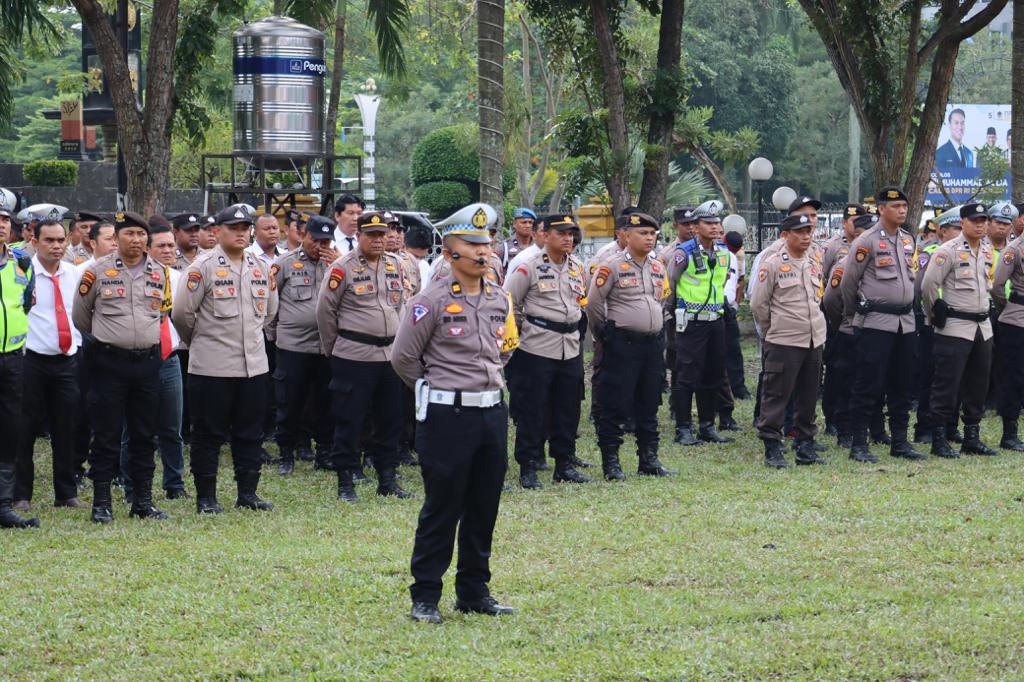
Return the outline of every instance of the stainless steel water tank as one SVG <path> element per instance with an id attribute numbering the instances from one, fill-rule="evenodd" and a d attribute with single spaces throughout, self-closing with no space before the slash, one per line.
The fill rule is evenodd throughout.
<path id="1" fill-rule="evenodd" d="M 287 17 L 273 16 L 245 26 L 234 33 L 234 151 L 284 156 L 319 155 L 324 150 L 325 42 L 324 34 Z"/>

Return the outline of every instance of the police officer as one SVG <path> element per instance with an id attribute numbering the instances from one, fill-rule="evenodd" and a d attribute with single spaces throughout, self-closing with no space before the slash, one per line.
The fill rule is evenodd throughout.
<path id="1" fill-rule="evenodd" d="M 201 216 L 195 213 L 183 213 L 175 216 L 172 220 L 172 226 L 176 244 L 175 256 L 176 260 L 174 268 L 180 271 L 186 270 L 197 258 L 199 254 L 199 233 L 202 226 Z"/>
<path id="2" fill-rule="evenodd" d="M 910 459 L 922 459 L 927 456 L 914 450 L 906 440 L 916 347 L 915 323 L 913 313 L 914 279 L 914 241 L 912 235 L 902 228 L 908 209 L 907 197 L 900 188 L 891 186 L 881 189 L 878 199 L 879 223 L 856 239 L 844 262 L 844 272 L 841 285 L 844 313 L 854 315 L 854 326 L 859 329 L 854 379 L 850 402 L 852 438 L 851 459 L 864 462 L 878 462 L 867 446 L 867 425 L 882 392 L 886 392 L 892 433 L 890 455 Z"/>
<path id="3" fill-rule="evenodd" d="M 980 421 L 983 415 L 992 357 L 992 330 L 989 318 L 989 298 L 994 264 L 991 244 L 984 240 L 988 221 L 987 209 L 980 203 L 970 203 L 961 207 L 962 238 L 947 242 L 936 250 L 925 273 L 921 289 L 923 307 L 934 327 L 934 353 L 936 366 L 943 369 L 934 373 L 931 402 L 934 425 L 932 436 L 932 454 L 942 457 L 958 457 L 946 438 L 945 424 L 953 418 L 962 399 L 964 430 L 963 454 L 996 455 L 996 451 L 985 445 L 980 438 Z"/>
<path id="4" fill-rule="evenodd" d="M 579 389 L 583 371 L 580 343 L 580 322 L 586 291 L 583 264 L 573 255 L 574 235 L 580 228 L 569 214 L 548 215 L 543 220 L 546 237 L 544 250 L 507 273 L 506 288 L 523 320 L 515 378 L 508 381 L 517 403 L 530 407 L 521 411 L 516 431 L 515 457 L 521 468 L 520 483 L 526 489 L 536 489 L 542 487 L 536 476 L 536 461 L 544 458 L 545 424 L 549 426 L 550 455 L 557 461 L 552 481 L 584 483 L 591 479 L 574 469 L 575 441 L 579 413 L 575 406 L 579 401 Z"/>
<path id="5" fill-rule="evenodd" d="M 150 228 L 142 216 L 129 212 L 115 213 L 117 251 L 96 261 L 83 271 L 73 310 L 73 324 L 84 334 L 91 334 L 96 342 L 92 351 L 88 404 L 93 437 L 89 468 L 94 490 L 91 519 L 105 525 L 113 521 L 110 485 L 118 470 L 123 430 L 128 432 L 128 463 L 134 491 L 130 513 L 132 517 L 165 519 L 166 515 L 152 505 L 152 484 L 160 382 L 160 325 L 171 307 L 170 277 L 165 267 L 146 254 Z"/>
<path id="6" fill-rule="evenodd" d="M 714 421 L 717 412 L 718 395 L 725 382 L 725 326 L 724 322 L 725 286 L 729 275 L 730 253 L 716 238 L 719 229 L 721 202 L 712 200 L 699 205 L 694 212 L 696 237 L 675 247 L 669 267 L 669 283 L 675 295 L 676 369 L 673 389 L 676 427 L 676 442 L 688 446 L 701 442 L 724 443 L 734 440 L 723 436 L 716 431 Z M 699 428 L 697 436 L 693 435 L 691 413 L 694 394 L 696 394 Z"/>
<path id="7" fill-rule="evenodd" d="M 986 408 L 996 408 L 999 394 L 1002 389 L 1006 372 L 1005 351 L 1001 336 L 1001 328 L 996 323 L 1005 301 L 1005 297 L 1000 300 L 993 299 L 993 308 L 991 315 L 993 322 L 993 355 L 990 373 L 990 380 L 986 400 Z M 1009 202 L 997 202 L 988 209 L 989 219 L 988 223 L 987 240 L 992 246 L 994 263 L 998 264 L 1007 245 L 1012 223 L 1010 211 L 1016 211 Z"/>
<path id="8" fill-rule="evenodd" d="M 195 479 L 197 514 L 217 514 L 223 511 L 215 496 L 219 453 L 222 444 L 230 442 L 237 487 L 236 508 L 264 511 L 272 510 L 274 506 L 257 495 L 261 464 L 260 457 L 262 416 L 266 400 L 268 367 L 263 328 L 276 314 L 278 303 L 276 284 L 269 271 L 253 254 L 246 252 L 255 216 L 246 204 L 235 204 L 222 210 L 215 216 L 218 246 L 205 253 L 187 268 L 176 293 L 172 319 L 183 341 L 189 345 L 189 392 L 192 402 L 191 470 Z"/>
<path id="9" fill-rule="evenodd" d="M 828 463 L 817 455 L 813 440 L 816 433 L 816 407 L 826 329 L 825 320 L 820 308 L 821 296 L 821 274 L 818 263 L 809 252 L 813 231 L 809 216 L 793 214 L 783 219 L 779 228 L 786 243 L 785 247 L 762 259 L 757 275 L 759 282 L 753 293 L 751 308 L 764 334 L 762 400 L 757 426 L 765 448 L 765 465 L 775 468 L 790 467 L 783 454 L 782 429 L 787 404 L 793 400 L 796 434 L 796 462 L 803 465 Z"/>
<path id="10" fill-rule="evenodd" d="M 276 435 L 280 459 L 278 473 L 286 476 L 293 473 L 296 447 L 299 443 L 307 407 L 315 412 L 313 420 L 319 462 L 329 458 L 333 437 L 333 426 L 329 410 L 330 364 L 321 352 L 316 313 L 318 294 L 326 277 L 326 268 L 337 256 L 331 247 L 335 223 L 326 217 L 316 216 L 303 223 L 298 232 L 302 238 L 300 247 L 278 258 L 270 269 L 279 297 L 278 311 L 267 326 L 267 335 L 276 341 L 277 361 L 274 379 L 278 405 Z"/>
<path id="11" fill-rule="evenodd" d="M 191 212 L 176 214 L 171 220 L 172 232 L 175 242 L 174 262 L 170 267 L 181 273 L 187 267 L 186 259 L 182 258 L 181 245 L 183 241 L 191 243 L 194 235 L 197 245 L 199 241 L 199 235 L 204 225 L 204 216 Z M 191 440 L 191 402 L 189 391 L 188 371 L 189 363 L 189 350 L 187 344 L 182 343 L 174 354 L 178 357 L 179 367 L 181 372 L 182 394 L 182 436 L 185 441 Z M 202 247 L 197 247 L 196 251 L 190 252 L 194 261 L 202 251 Z"/>
<path id="12" fill-rule="evenodd" d="M 834 260 L 824 288 L 823 307 L 829 331 L 832 335 L 825 386 L 830 389 L 831 415 L 836 428 L 837 443 L 840 448 L 851 448 L 852 441 L 849 405 L 856 353 L 856 340 L 852 314 L 844 313 L 840 288 L 844 273 L 845 257 Z M 853 219 L 852 233 L 847 233 L 850 244 L 866 230 L 874 227 L 878 221 L 877 215 L 865 213 Z"/>
<path id="13" fill-rule="evenodd" d="M 526 207 L 513 208 L 512 235 L 493 248 L 494 253 L 498 256 L 506 275 L 513 258 L 532 244 L 535 231 L 534 227 L 537 220 L 537 213 Z"/>
<path id="14" fill-rule="evenodd" d="M 914 429 L 914 441 L 920 443 L 931 443 L 934 425 L 930 408 L 932 388 L 935 366 L 933 328 L 921 305 L 921 288 L 926 270 L 932 256 L 942 243 L 961 237 L 960 206 L 956 206 L 944 212 L 935 218 L 936 231 L 934 239 L 926 240 L 919 250 L 917 258 L 918 274 L 915 278 L 915 304 L 920 310 L 918 334 L 918 353 L 916 394 L 918 400 L 917 417 Z M 947 439 L 952 439 L 956 429 L 957 418 L 955 415 L 946 427 Z"/>
<path id="15" fill-rule="evenodd" d="M 39 527 L 38 519 L 22 517 L 13 510 L 13 503 L 17 458 L 16 444 L 20 435 L 23 388 L 24 345 L 28 334 L 28 313 L 32 306 L 34 277 L 30 256 L 7 245 L 11 235 L 11 222 L 17 200 L 14 194 L 5 188 L 0 188 L 0 301 L 3 305 L 4 315 L 0 316 L 0 432 L 4 432 L 5 444 L 0 450 L 0 528 Z"/>
<path id="16" fill-rule="evenodd" d="M 213 233 L 213 228 L 215 224 L 215 216 L 211 215 L 200 215 L 198 238 L 198 252 L 199 254 L 217 247 L 217 240 Z"/>
<path id="17" fill-rule="evenodd" d="M 456 605 L 458 611 L 496 615 L 511 614 L 514 610 L 496 601 L 489 592 L 491 543 L 507 464 L 508 413 L 502 395 L 502 368 L 518 344 L 518 335 L 508 295 L 485 278 L 491 237 L 487 228 L 497 217 L 492 207 L 478 204 L 461 210 L 447 220 L 443 235 L 443 257 L 451 262 L 451 275 L 412 299 L 402 320 L 394 346 L 392 364 L 405 383 L 416 388 L 418 418 L 417 443 L 426 495 L 419 517 L 410 567 L 414 582 L 410 587 L 412 620 L 438 624 L 443 622 L 437 605 L 442 592 L 442 576 L 449 567 L 458 528 L 459 552 L 455 581 Z"/>
<path id="18" fill-rule="evenodd" d="M 601 405 L 597 415 L 597 434 L 605 479 L 613 481 L 624 480 L 619 458 L 624 422 L 634 416 L 639 465 L 638 474 L 664 476 L 671 474 L 661 463 L 658 456 L 657 410 L 660 404 L 664 372 L 664 338 L 662 301 L 668 293 L 665 268 L 653 253 L 659 224 L 652 216 L 635 211 L 625 217 L 626 247 L 598 266 L 588 293 L 588 320 L 593 336 L 602 343 L 603 355 L 594 400 Z"/>
<path id="19" fill-rule="evenodd" d="M 1024 453 L 1024 444 L 1018 436 L 1018 422 L 1022 403 L 1024 399 L 1024 363 L 1018 362 L 1024 351 L 1024 265 L 1021 260 L 1024 253 L 1024 236 L 1019 236 L 1007 244 L 996 266 L 991 293 L 993 301 L 1000 312 L 998 316 L 998 326 L 1003 348 L 1002 352 L 1013 361 L 1005 363 L 1006 372 L 998 398 L 998 412 L 1002 419 L 1002 435 L 999 447 Z M 991 220 L 1009 220 L 1011 224 L 1019 220 L 1019 210 L 1011 204 L 1005 202 L 994 205 L 989 212 Z"/>
<path id="20" fill-rule="evenodd" d="M 82 210 L 75 213 L 72 222 L 71 233 L 80 235 L 80 240 L 78 244 L 70 245 L 66 250 L 62 259 L 77 266 L 92 258 L 92 254 L 87 245 L 87 238 L 93 225 L 107 218 L 96 212 Z"/>
<path id="21" fill-rule="evenodd" d="M 404 269 L 399 259 L 384 250 L 388 227 L 382 212 L 363 213 L 357 220 L 357 241 L 354 249 L 331 264 L 327 278 L 320 289 L 316 312 L 321 349 L 330 358 L 334 424 L 334 463 L 338 478 L 338 498 L 348 502 L 357 502 L 352 474 L 360 467 L 360 443 L 365 421 L 369 419 L 373 429 L 367 450 L 378 473 L 377 495 L 404 498 L 411 496 L 397 483 L 395 470 L 401 426 L 402 383 L 390 365 L 392 346 L 404 304 L 405 284 Z"/>
<path id="22" fill-rule="evenodd" d="M 278 246 L 286 253 L 302 248 L 301 247 L 304 239 L 302 230 L 305 228 L 308 217 L 306 213 L 297 209 L 288 209 L 285 213 L 286 243 Z"/>

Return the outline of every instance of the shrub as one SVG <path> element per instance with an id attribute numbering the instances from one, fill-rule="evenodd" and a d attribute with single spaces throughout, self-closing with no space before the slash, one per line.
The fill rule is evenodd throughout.
<path id="1" fill-rule="evenodd" d="M 414 147 L 411 168 L 412 183 L 417 186 L 436 181 L 452 180 L 466 183 L 478 181 L 479 172 L 479 159 L 476 127 L 471 125 L 458 125 L 438 129 L 424 136 Z"/>
<path id="2" fill-rule="evenodd" d="M 443 219 L 460 208 L 472 202 L 472 198 L 468 187 L 460 182 L 450 181 L 437 181 L 419 185 L 415 188 L 413 196 L 413 203 L 416 209 L 427 212 L 434 220 Z"/>
<path id="3" fill-rule="evenodd" d="M 28 184 L 36 186 L 48 186 L 52 187 L 63 186 L 76 186 L 78 181 L 78 164 L 69 160 L 37 160 L 24 165 L 23 174 Z"/>

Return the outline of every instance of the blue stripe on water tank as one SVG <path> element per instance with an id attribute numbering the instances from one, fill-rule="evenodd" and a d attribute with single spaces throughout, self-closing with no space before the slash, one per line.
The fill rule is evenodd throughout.
<path id="1" fill-rule="evenodd" d="M 295 75 L 319 77 L 323 77 L 326 72 L 325 62 L 321 59 L 293 57 L 267 57 L 245 56 L 234 58 L 234 74 L 239 75 Z"/>

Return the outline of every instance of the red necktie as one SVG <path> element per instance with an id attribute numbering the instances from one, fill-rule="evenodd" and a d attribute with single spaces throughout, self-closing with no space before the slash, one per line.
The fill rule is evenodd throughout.
<path id="1" fill-rule="evenodd" d="M 165 317 L 161 323 L 160 328 L 160 338 L 161 356 L 164 361 L 175 351 L 173 350 L 170 332 L 170 325 L 169 318 Z"/>
<path id="2" fill-rule="evenodd" d="M 59 274 L 54 274 L 52 278 L 54 294 L 55 314 L 56 322 L 58 333 L 58 344 L 60 349 L 63 354 L 67 354 L 71 348 L 72 342 L 72 335 L 58 280 Z"/>

